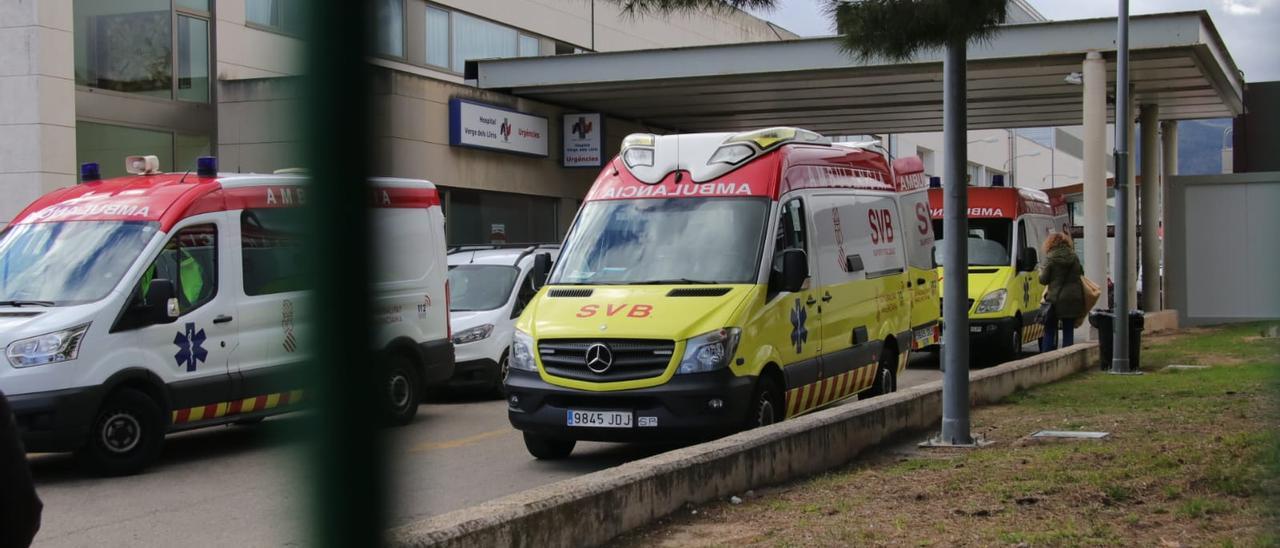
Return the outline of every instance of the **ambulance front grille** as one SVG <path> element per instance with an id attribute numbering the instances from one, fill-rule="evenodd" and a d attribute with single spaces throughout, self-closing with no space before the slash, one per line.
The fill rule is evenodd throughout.
<path id="1" fill-rule="evenodd" d="M 669 340 L 627 339 L 544 339 L 538 341 L 537 348 L 542 365 L 548 374 L 567 379 L 600 382 L 613 382 L 657 377 L 663 374 L 673 358 L 674 342 Z M 604 344 L 612 358 L 611 365 L 600 374 L 587 367 L 587 351 L 596 344 Z"/>

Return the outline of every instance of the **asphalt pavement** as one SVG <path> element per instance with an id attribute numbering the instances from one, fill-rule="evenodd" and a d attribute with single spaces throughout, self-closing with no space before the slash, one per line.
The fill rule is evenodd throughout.
<path id="1" fill-rule="evenodd" d="M 96 478 L 83 475 L 68 454 L 32 455 L 32 468 L 46 509 L 36 546 L 306 545 L 304 530 L 308 499 L 302 476 L 306 457 L 298 438 L 298 418 L 284 415 L 253 426 L 228 426 L 193 431 L 169 437 L 159 464 L 139 475 L 120 478 Z M 406 427 L 389 430 L 391 463 L 392 525 L 473 505 L 534 487 L 585 474 L 669 450 L 675 446 L 580 443 L 569 460 L 549 462 L 535 461 L 525 450 L 521 436 L 507 422 L 504 400 L 448 398 L 423 405 L 416 420 Z M 926 355 L 916 358 L 899 383 L 901 388 L 939 379 L 936 363 Z"/>

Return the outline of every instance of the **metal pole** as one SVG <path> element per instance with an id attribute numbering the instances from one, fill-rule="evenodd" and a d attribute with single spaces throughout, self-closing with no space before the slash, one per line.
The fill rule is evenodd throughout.
<path id="1" fill-rule="evenodd" d="M 1121 374 L 1130 373 L 1129 352 L 1129 323 L 1128 312 L 1131 307 L 1129 300 L 1129 240 L 1130 224 L 1128 203 L 1130 190 L 1128 182 L 1130 113 L 1128 59 L 1128 0 L 1119 0 L 1116 92 L 1115 143 L 1115 205 L 1116 213 L 1113 270 L 1115 282 L 1114 337 L 1112 364 L 1111 372 Z"/>
<path id="2" fill-rule="evenodd" d="M 314 413 L 304 418 L 308 433 L 305 451 L 299 454 L 312 479 L 306 502 L 312 511 L 311 538 L 305 544 L 323 547 L 376 546 L 382 544 L 386 522 L 385 483 L 387 465 L 379 421 L 377 369 L 371 358 L 373 313 L 370 302 L 371 235 L 367 184 L 373 155 L 371 92 L 375 76 L 367 58 L 371 51 L 372 1 L 321 0 L 311 4 L 305 59 L 303 129 L 306 159 L 311 178 L 304 210 L 309 224 L 305 239 L 314 285 L 312 304 L 313 335 L 306 344 L 311 357 L 306 371 L 312 380 L 307 397 L 316 403 Z"/>
<path id="3" fill-rule="evenodd" d="M 943 316 L 944 324 L 942 358 L 944 363 L 943 408 L 940 443 L 954 445 L 971 445 L 969 406 L 969 333 L 966 303 L 968 294 L 967 271 L 967 185 L 965 180 L 967 155 L 966 130 L 966 45 L 964 39 L 952 39 L 946 49 L 943 66 L 944 77 L 944 184 L 945 190 L 944 213 L 944 291 Z"/>

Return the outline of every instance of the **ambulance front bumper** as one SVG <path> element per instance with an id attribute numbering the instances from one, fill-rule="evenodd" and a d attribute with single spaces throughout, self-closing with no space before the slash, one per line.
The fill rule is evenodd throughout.
<path id="1" fill-rule="evenodd" d="M 58 452 L 75 450 L 82 446 L 88 437 L 92 417 L 100 402 L 101 396 L 101 387 L 83 387 L 62 390 L 7 396 L 25 447 L 28 452 Z"/>
<path id="2" fill-rule="evenodd" d="M 663 385 L 635 390 L 604 392 L 593 392 L 564 388 L 546 383 L 534 372 L 511 370 L 506 385 L 509 420 L 516 429 L 552 438 L 595 441 L 630 442 L 712 439 L 738 431 L 744 425 L 754 386 L 754 377 L 737 377 L 727 369 L 714 372 L 675 376 Z M 615 428 L 567 426 L 569 410 L 582 411 L 624 411 L 633 415 L 631 428 Z"/>

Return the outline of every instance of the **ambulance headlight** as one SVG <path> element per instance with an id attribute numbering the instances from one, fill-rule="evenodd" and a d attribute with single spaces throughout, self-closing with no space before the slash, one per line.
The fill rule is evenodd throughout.
<path id="1" fill-rule="evenodd" d="M 533 372 L 537 370 L 533 354 L 533 350 L 534 346 L 532 337 L 528 334 L 517 329 L 514 333 L 512 345 L 509 356 L 509 367 L 513 369 Z"/>
<path id="2" fill-rule="evenodd" d="M 15 341 L 6 348 L 6 356 L 13 367 L 20 368 L 72 360 L 77 358 L 81 343 L 89 327 L 89 323 L 71 328 Z"/>
<path id="3" fill-rule="evenodd" d="M 686 343 L 685 350 L 676 374 L 696 373 L 713 371 L 726 367 L 735 354 L 740 339 L 741 329 L 734 327 L 714 331 L 689 339 Z"/>
<path id="4" fill-rule="evenodd" d="M 751 146 L 741 144 L 723 146 L 716 150 L 716 151 L 708 161 L 708 165 L 719 163 L 734 165 L 738 164 L 754 155 L 755 151 Z"/>
<path id="5" fill-rule="evenodd" d="M 650 148 L 628 148 L 623 153 L 623 159 L 625 164 L 630 168 L 634 168 L 638 166 L 654 166 L 654 149 Z"/>
<path id="6" fill-rule="evenodd" d="M 1005 306 L 1007 295 L 1007 289 L 998 289 L 985 295 L 978 303 L 975 313 L 979 314 L 997 312 L 1003 309 Z"/>
<path id="7" fill-rule="evenodd" d="M 452 341 L 454 345 L 461 345 L 480 341 L 489 337 L 492 333 L 494 328 L 493 324 L 482 325 L 462 330 L 453 334 Z"/>

